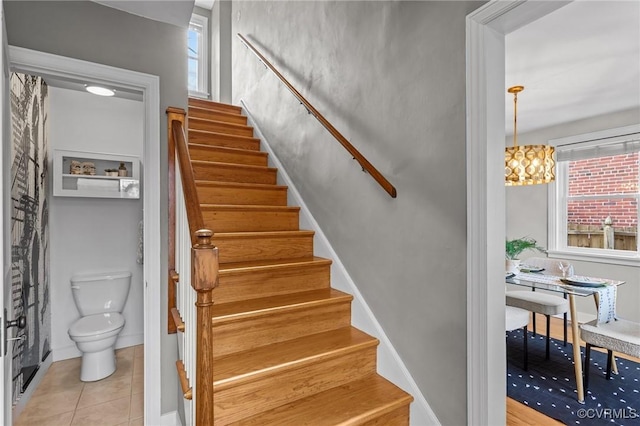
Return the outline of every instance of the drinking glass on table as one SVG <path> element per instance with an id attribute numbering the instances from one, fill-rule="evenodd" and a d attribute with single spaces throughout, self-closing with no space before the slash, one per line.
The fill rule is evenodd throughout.
<path id="1" fill-rule="evenodd" d="M 570 264 L 569 262 L 565 261 L 561 261 L 557 264 L 560 269 L 562 273 L 562 277 L 565 278 L 567 278 L 569 274 Z"/>

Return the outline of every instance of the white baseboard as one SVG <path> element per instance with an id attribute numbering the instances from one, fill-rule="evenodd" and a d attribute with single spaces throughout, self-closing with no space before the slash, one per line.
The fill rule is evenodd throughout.
<path id="1" fill-rule="evenodd" d="M 271 148 L 267 139 L 261 131 L 247 106 L 245 101 L 241 99 L 241 103 L 250 125 L 254 128 L 255 136 L 263 142 L 262 146 L 269 154 L 270 166 L 278 168 L 278 183 L 288 186 L 289 204 L 300 206 L 300 227 L 315 231 L 314 244 L 314 250 L 315 254 L 332 260 L 331 273 L 332 287 L 346 292 L 354 296 L 352 306 L 352 321 L 354 326 L 379 339 L 381 343 L 378 347 L 378 373 L 409 393 L 414 397 L 414 401 L 411 405 L 411 425 L 421 426 L 432 425 L 440 425 L 439 421 L 388 338 L 334 250 L 313 216 L 281 163 Z"/>
<path id="2" fill-rule="evenodd" d="M 116 345 L 116 349 L 119 349 L 133 346 L 142 345 L 144 344 L 144 336 L 143 332 L 138 334 L 135 334 L 123 336 L 119 336 Z"/>
<path id="3" fill-rule="evenodd" d="M 40 365 L 38 370 L 36 374 L 27 388 L 20 398 L 12 408 L 12 421 L 14 424 L 17 422 L 18 418 L 26 406 L 34 392 L 43 378 L 53 361 L 53 355 L 51 352 Z"/>
<path id="4" fill-rule="evenodd" d="M 160 419 L 161 421 L 160 426 L 182 426 L 179 416 L 177 411 L 173 411 L 168 413 L 162 414 Z"/>
<path id="5" fill-rule="evenodd" d="M 74 343 L 74 344 L 52 349 L 53 361 L 59 361 L 67 359 L 81 357 L 82 354 Z M 142 345 L 144 342 L 144 336 L 141 332 L 140 334 L 136 334 L 123 336 L 119 336 L 116 345 L 116 349 L 126 348 L 131 346 Z"/>

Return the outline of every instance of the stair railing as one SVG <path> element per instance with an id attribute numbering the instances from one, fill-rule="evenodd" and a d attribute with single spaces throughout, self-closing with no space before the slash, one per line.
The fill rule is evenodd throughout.
<path id="1" fill-rule="evenodd" d="M 316 118 L 329 132 L 352 156 L 360 165 L 365 172 L 369 173 L 372 177 L 392 198 L 396 198 L 397 194 L 396 189 L 362 154 L 319 112 L 313 106 L 307 99 L 302 96 L 276 68 L 242 35 L 238 33 L 237 35 L 244 45 L 255 54 L 262 63 L 277 76 L 293 95 L 304 105 L 308 112 Z"/>
<path id="2" fill-rule="evenodd" d="M 185 420 L 188 425 L 213 425 L 213 357 L 212 324 L 213 290 L 218 285 L 218 249 L 210 242 L 214 232 L 205 228 L 184 130 L 185 110 L 170 107 L 167 111 L 168 126 L 169 206 L 169 315 L 170 332 L 175 328 L 178 332 L 179 359 L 176 364 L 185 401 Z"/>

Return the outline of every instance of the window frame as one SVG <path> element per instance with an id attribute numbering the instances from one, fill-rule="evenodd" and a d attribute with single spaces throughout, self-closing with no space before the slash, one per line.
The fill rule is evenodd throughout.
<path id="1" fill-rule="evenodd" d="M 209 91 L 208 87 L 209 79 L 208 56 L 209 55 L 208 48 L 208 18 L 199 14 L 193 13 L 190 18 L 188 31 L 191 31 L 192 25 L 201 28 L 201 43 L 197 57 L 198 67 L 198 73 L 197 90 L 188 90 L 190 97 L 209 98 Z M 188 50 L 187 52 L 188 58 L 190 57 Z"/>
<path id="2" fill-rule="evenodd" d="M 570 260 L 585 261 L 630 266 L 640 266 L 640 246 L 638 233 L 636 238 L 637 246 L 636 251 L 630 251 L 594 248 L 574 247 L 567 245 L 567 234 L 568 168 L 568 161 L 556 161 L 556 181 L 548 187 L 548 256 L 552 258 L 562 258 Z M 579 144 L 593 144 L 599 140 L 626 137 L 632 137 L 640 139 L 640 124 L 550 140 L 549 144 L 555 147 L 556 155 L 565 148 Z M 640 217 L 640 206 L 638 213 Z"/>

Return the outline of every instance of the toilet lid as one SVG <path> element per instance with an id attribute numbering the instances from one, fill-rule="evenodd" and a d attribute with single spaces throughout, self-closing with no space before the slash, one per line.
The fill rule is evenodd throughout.
<path id="1" fill-rule="evenodd" d="M 118 313 L 106 313 L 102 314 L 99 314 L 87 316 L 81 318 L 71 325 L 69 332 L 70 336 L 85 337 L 94 336 L 113 331 L 124 326 L 125 322 L 124 317 Z"/>

